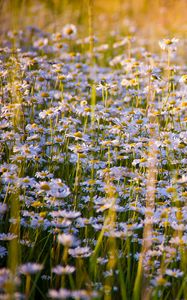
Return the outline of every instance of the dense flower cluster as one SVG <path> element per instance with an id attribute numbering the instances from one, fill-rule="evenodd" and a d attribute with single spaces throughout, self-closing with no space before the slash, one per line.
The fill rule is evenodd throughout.
<path id="1" fill-rule="evenodd" d="M 24 46 L 28 41 L 31 32 L 23 31 L 13 52 L 10 46 L 12 38 L 8 37 L 0 51 L 0 95 L 1 103 L 0 126 L 1 192 L 0 215 L 1 227 L 0 240 L 2 244 L 0 251 L 1 259 L 12 254 L 8 252 L 8 243 L 21 248 L 22 260 L 13 275 L 2 260 L 4 267 L 0 271 L 0 283 L 2 298 L 7 292 L 6 284 L 11 276 L 33 276 L 38 273 L 39 286 L 46 287 L 43 291 L 49 298 L 62 299 L 102 299 L 103 294 L 113 293 L 113 299 L 121 299 L 121 289 L 127 287 L 127 299 L 132 299 L 133 286 L 143 247 L 146 242 L 144 235 L 145 228 L 151 223 L 150 246 L 142 262 L 144 274 L 154 292 L 161 296 L 165 287 L 170 299 L 179 299 L 180 295 L 173 294 L 184 284 L 187 240 L 187 208 L 186 204 L 187 194 L 186 186 L 187 180 L 187 113 L 186 67 L 177 63 L 176 47 L 181 45 L 177 39 L 165 39 L 160 42 L 160 47 L 165 50 L 171 50 L 172 55 L 168 66 L 167 51 L 160 55 L 148 53 L 143 41 L 127 38 L 115 39 L 113 45 L 106 44 L 93 48 L 94 67 L 86 49 L 90 39 L 76 40 L 77 28 L 69 23 L 61 32 L 51 35 L 40 32 L 33 34 L 31 46 L 27 52 Z M 153 190 L 154 194 L 154 207 L 148 207 L 145 202 Z M 156 169 L 154 183 L 150 185 L 150 169 Z M 12 209 L 13 202 L 17 204 L 18 216 Z M 131 55 L 123 49 L 131 44 Z M 18 289 L 22 282 L 17 282 Z"/>

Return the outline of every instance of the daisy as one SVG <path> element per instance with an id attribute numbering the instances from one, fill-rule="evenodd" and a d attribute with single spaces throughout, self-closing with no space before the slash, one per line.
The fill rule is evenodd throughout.
<path id="1" fill-rule="evenodd" d="M 72 39 L 76 36 L 77 32 L 77 29 L 75 25 L 71 24 L 68 24 L 64 26 L 62 30 L 62 35 L 63 33 L 64 38 L 71 39 Z"/>

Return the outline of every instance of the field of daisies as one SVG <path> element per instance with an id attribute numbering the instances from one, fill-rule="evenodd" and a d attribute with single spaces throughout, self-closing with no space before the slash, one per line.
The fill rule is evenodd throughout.
<path id="1" fill-rule="evenodd" d="M 41 299 L 154 300 L 187 300 L 187 294 L 187 92 L 187 68 L 179 50 L 187 47 L 186 40 L 171 37 L 158 40 L 159 53 L 147 52 L 147 40 L 130 36 L 111 36 L 108 42 L 102 43 L 95 37 L 90 26 L 90 35 L 78 39 L 78 28 L 72 24 L 66 24 L 59 32 L 49 33 L 31 26 L 21 31 L 9 31 L 0 48 L 0 196 L 0 299 Z"/>

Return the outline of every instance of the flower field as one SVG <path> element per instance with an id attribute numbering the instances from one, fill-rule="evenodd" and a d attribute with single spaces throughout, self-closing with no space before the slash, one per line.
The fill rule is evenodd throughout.
<path id="1" fill-rule="evenodd" d="M 187 110 L 187 73 L 186 56 L 187 42 L 185 34 L 155 36 L 153 42 L 144 36 L 144 28 L 136 37 L 136 30 L 132 21 L 125 22 L 128 32 L 105 31 L 106 35 L 99 38 L 99 29 L 95 30 L 96 18 L 94 8 L 94 1 L 89 0 L 86 7 L 87 17 L 87 31 L 84 35 L 83 26 L 74 21 L 64 23 L 61 29 L 48 31 L 32 25 L 16 30 L 8 30 L 1 39 L 0 58 L 0 191 L 0 299 L 39 299 L 156 300 L 187 300 Z"/>

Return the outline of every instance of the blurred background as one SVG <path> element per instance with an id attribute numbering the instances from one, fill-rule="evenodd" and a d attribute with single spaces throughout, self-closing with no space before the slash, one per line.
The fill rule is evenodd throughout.
<path id="1" fill-rule="evenodd" d="M 186 38 L 187 34 L 187 0 L 99 0 L 14 0 L 0 0 L 0 28 L 1 40 L 8 30 L 14 30 L 22 29 L 31 25 L 48 32 L 53 32 L 60 31 L 65 24 L 70 23 L 77 25 L 79 37 L 83 37 L 88 36 L 88 7 L 92 4 L 94 34 L 104 40 L 107 36 L 113 34 L 118 35 L 140 35 L 145 38 L 154 39 L 172 36 Z"/>

